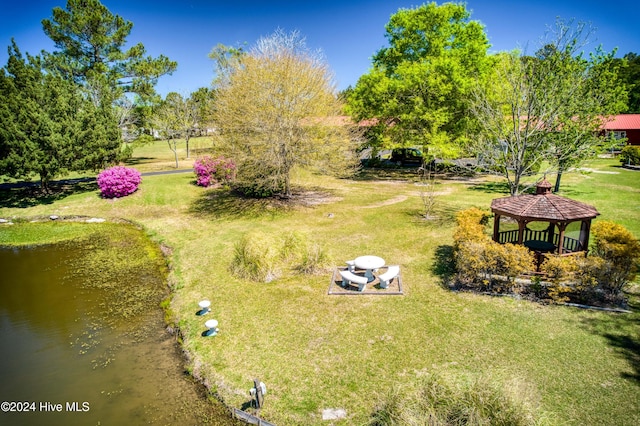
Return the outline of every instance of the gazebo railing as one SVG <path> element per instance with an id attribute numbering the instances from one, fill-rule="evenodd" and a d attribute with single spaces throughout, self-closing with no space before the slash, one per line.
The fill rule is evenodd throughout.
<path id="1" fill-rule="evenodd" d="M 584 251 L 584 248 L 580 241 L 572 237 L 564 236 L 563 241 L 563 254 Z M 533 240 L 548 241 L 548 231 L 544 230 L 540 231 L 525 229 L 523 236 L 523 241 Z M 518 229 L 515 230 L 505 231 L 498 233 L 498 243 L 510 243 L 517 244 L 518 240 Z M 554 234 L 553 239 L 553 243 L 557 248 L 559 241 L 559 234 Z"/>
<path id="2" fill-rule="evenodd" d="M 545 230 L 541 231 L 537 231 L 525 229 L 523 236 L 523 241 L 533 240 L 548 241 L 548 231 Z M 498 243 L 509 243 L 516 244 L 518 241 L 518 230 L 503 231 L 498 234 Z"/>
<path id="3" fill-rule="evenodd" d="M 498 241 L 496 241 L 503 244 L 506 243 L 513 243 L 513 244 L 517 243 L 518 239 L 518 230 L 511 230 L 509 231 L 505 231 L 499 232 L 498 237 Z"/>

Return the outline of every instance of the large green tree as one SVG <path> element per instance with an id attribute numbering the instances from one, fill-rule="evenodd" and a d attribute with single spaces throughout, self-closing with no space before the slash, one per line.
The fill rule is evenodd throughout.
<path id="1" fill-rule="evenodd" d="M 161 54 L 157 59 L 147 55 L 143 44 L 139 43 L 125 50 L 125 48 L 133 23 L 117 15 L 113 15 L 99 0 L 68 0 L 65 9 L 59 7 L 53 8 L 51 19 L 44 19 L 42 23 L 45 34 L 53 40 L 58 51 L 44 55 L 48 66 L 60 72 L 67 77 L 90 88 L 95 98 L 110 101 L 117 99 L 124 93 L 135 93 L 143 98 L 153 95 L 156 82 L 160 76 L 172 73 L 178 65 Z"/>
<path id="2" fill-rule="evenodd" d="M 0 70 L 0 165 L 0 174 L 16 178 L 30 179 L 34 175 L 39 176 L 44 190 L 48 191 L 50 180 L 69 171 L 98 170 L 116 162 L 122 157 L 120 133 L 111 106 L 96 105 L 79 85 L 53 72 L 44 71 L 42 57 L 28 55 L 24 58 L 14 42 L 9 49 L 8 64 Z"/>
<path id="3" fill-rule="evenodd" d="M 475 145 L 475 151 L 485 165 L 507 178 L 512 196 L 524 189 L 522 177 L 540 172 L 545 165 L 544 173 L 556 173 L 556 192 L 559 188 L 562 174 L 585 159 L 595 154 L 601 141 L 600 130 L 604 121 L 624 108 L 627 95 L 617 76 L 616 69 L 612 65 L 613 53 L 602 52 L 599 48 L 587 56 L 582 50 L 589 42 L 591 31 L 585 24 L 558 20 L 535 55 L 527 56 L 517 52 L 500 54 L 490 78 L 476 88 L 472 110 L 482 128 Z"/>
<path id="4" fill-rule="evenodd" d="M 386 36 L 389 44 L 374 55 L 372 69 L 361 77 L 349 97 L 349 109 L 355 120 L 376 119 L 377 123 L 370 135 L 374 145 L 387 148 L 397 146 L 419 145 L 429 149 L 432 155 L 443 157 L 454 156 L 463 149 L 474 126 L 469 113 L 469 97 L 475 82 L 483 76 L 489 67 L 487 52 L 489 44 L 481 22 L 469 20 L 470 16 L 464 4 L 448 3 L 440 5 L 430 3 L 411 9 L 401 9 L 392 16 L 386 27 Z"/>
<path id="5" fill-rule="evenodd" d="M 640 113 L 640 55 L 629 51 L 622 59 L 618 58 L 614 61 L 615 65 L 619 66 L 620 68 L 618 72 L 620 76 L 621 81 L 626 85 L 629 95 L 627 113 Z"/>
<path id="6" fill-rule="evenodd" d="M 238 166 L 236 186 L 247 194 L 262 195 L 280 194 L 286 197 L 291 195 L 291 174 L 296 166 L 308 167 L 323 173 L 348 171 L 355 160 L 348 123 L 338 120 L 342 106 L 337 98 L 331 74 L 323 58 L 306 47 L 304 40 L 295 32 L 288 34 L 278 30 L 274 35 L 260 39 L 250 51 L 231 61 L 226 61 L 218 75 L 213 119 L 222 147 Z"/>

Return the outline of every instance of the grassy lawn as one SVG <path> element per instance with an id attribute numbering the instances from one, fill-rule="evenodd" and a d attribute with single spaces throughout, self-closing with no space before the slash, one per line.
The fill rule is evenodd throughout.
<path id="1" fill-rule="evenodd" d="M 145 176 L 139 192 L 119 200 L 101 200 L 95 185 L 72 188 L 59 197 L 19 203 L 19 194 L 3 194 L 0 218 L 79 215 L 129 219 L 144 226 L 152 238 L 171 248 L 171 281 L 175 294 L 169 309 L 183 334 L 183 345 L 192 355 L 189 370 L 206 381 L 230 406 L 239 407 L 249 401 L 248 391 L 254 378 L 260 378 L 269 388 L 260 416 L 279 425 L 329 424 L 320 417 L 324 408 L 343 408 L 348 417 L 332 424 L 365 424 L 382 397 L 396 384 L 409 383 L 430 371 L 456 377 L 483 376 L 518 389 L 535 403 L 551 424 L 592 425 L 640 425 L 640 313 L 616 314 L 556 306 L 545 306 L 521 300 L 449 292 L 442 287 L 436 260 L 451 248 L 455 212 L 473 206 L 488 210 L 491 199 L 506 196 L 503 186 L 496 179 L 439 180 L 434 220 L 421 219 L 420 187 L 412 171 L 366 172 L 354 179 L 340 180 L 297 172 L 295 183 L 316 193 L 312 203 L 284 207 L 276 203 L 236 198 L 224 191 L 195 187 L 193 173 Z M 308 276 L 285 270 L 280 278 L 267 284 L 240 280 L 229 273 L 235 243 L 246 233 L 257 231 L 279 238 L 292 231 L 303 232 L 329 252 L 336 266 L 363 253 L 382 256 L 389 264 L 401 264 L 404 296 L 339 296 L 327 294 L 332 272 Z M 561 194 L 596 206 L 602 219 L 617 221 L 640 237 L 640 173 L 619 168 L 615 160 L 595 160 L 584 166 L 592 171 L 564 175 Z M 137 150 L 132 164 L 144 171 L 174 168 L 173 155 L 165 142 Z M 218 319 L 221 333 L 214 338 L 203 338 L 204 320 L 195 314 L 203 297 L 212 301 L 210 318 Z M 0 226 L 0 242 L 28 238 L 20 229 L 29 225 Z M 191 167 L 182 150 L 180 168 Z M 206 141 L 200 140 L 198 148 L 206 148 Z"/>

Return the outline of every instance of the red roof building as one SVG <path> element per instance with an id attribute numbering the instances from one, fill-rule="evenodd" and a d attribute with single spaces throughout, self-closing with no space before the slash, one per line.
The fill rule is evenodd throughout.
<path id="1" fill-rule="evenodd" d="M 640 114 L 622 114 L 616 116 L 610 121 L 604 124 L 603 129 L 608 136 L 611 132 L 616 139 L 627 138 L 627 145 L 640 145 Z"/>

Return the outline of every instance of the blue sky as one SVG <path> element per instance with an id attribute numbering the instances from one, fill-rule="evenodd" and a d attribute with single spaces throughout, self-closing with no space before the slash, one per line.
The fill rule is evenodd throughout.
<path id="1" fill-rule="evenodd" d="M 234 45 L 245 43 L 252 45 L 258 38 L 271 34 L 278 28 L 288 31 L 298 30 L 305 38 L 309 47 L 322 50 L 341 90 L 353 84 L 370 68 L 372 55 L 386 44 L 384 27 L 392 14 L 403 8 L 411 8 L 423 2 L 407 0 L 279 0 L 273 1 L 217 0 L 102 0 L 111 12 L 133 22 L 134 26 L 128 40 L 131 44 L 142 42 L 152 56 L 163 54 L 179 63 L 175 74 L 160 78 L 157 89 L 163 96 L 172 90 L 187 95 L 198 88 L 209 86 L 213 76 L 213 63 L 207 56 L 212 47 L 219 43 Z M 529 51 L 533 51 L 549 25 L 553 25 L 557 17 L 589 22 L 596 28 L 595 42 L 589 49 L 600 43 L 607 52 L 618 47 L 618 57 L 630 52 L 640 53 L 640 6 L 636 0 L 605 1 L 583 0 L 469 0 L 466 7 L 472 12 L 471 19 L 482 21 L 494 52 L 529 46 Z M 7 59 L 7 49 L 13 36 L 22 52 L 35 54 L 42 50 L 53 51 L 54 45 L 42 32 L 41 20 L 50 17 L 53 7 L 66 5 L 66 0 L 26 0 L 22 2 L 6 2 L 0 15 L 0 65 L 5 66 Z"/>

